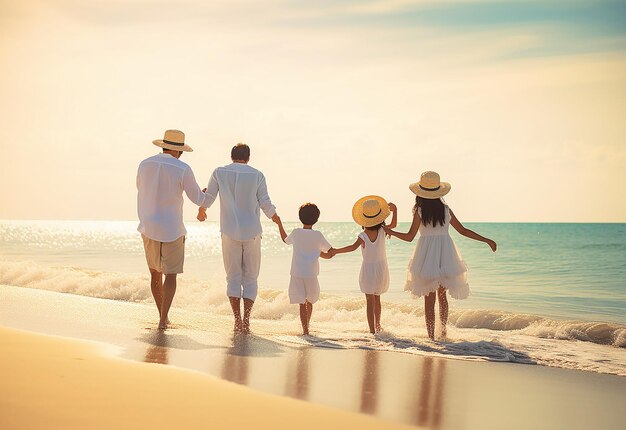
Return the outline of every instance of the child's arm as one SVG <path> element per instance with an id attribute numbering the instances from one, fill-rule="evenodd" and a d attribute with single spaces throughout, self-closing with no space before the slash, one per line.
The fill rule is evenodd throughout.
<path id="1" fill-rule="evenodd" d="M 464 227 L 458 220 L 455 216 L 453 212 L 450 210 L 451 219 L 450 224 L 462 235 L 469 238 L 486 243 L 491 248 L 494 253 L 497 248 L 496 242 L 488 238 L 482 236 L 471 230 Z"/>
<path id="2" fill-rule="evenodd" d="M 275 214 L 272 218 L 272 222 L 273 221 L 277 224 L 282 241 L 286 243 L 287 234 L 286 233 L 283 226 L 282 221 L 279 216 Z"/>
<path id="3" fill-rule="evenodd" d="M 392 218 L 391 222 L 388 227 L 388 228 L 392 229 L 396 227 L 397 225 L 397 208 L 395 204 L 390 202 L 391 203 L 388 203 L 389 208 L 392 213 Z"/>
<path id="4" fill-rule="evenodd" d="M 363 240 L 361 238 L 357 238 L 357 240 L 351 245 L 346 246 L 341 248 L 332 248 L 329 252 L 333 255 L 351 252 L 355 251 L 357 249 L 364 244 Z"/>
<path id="5" fill-rule="evenodd" d="M 402 240 L 410 242 L 414 239 L 421 223 L 421 219 L 416 210 L 412 223 L 408 232 L 404 233 L 393 231 L 390 227 L 384 226 L 383 227 L 386 233 L 386 234 L 397 237 Z"/>

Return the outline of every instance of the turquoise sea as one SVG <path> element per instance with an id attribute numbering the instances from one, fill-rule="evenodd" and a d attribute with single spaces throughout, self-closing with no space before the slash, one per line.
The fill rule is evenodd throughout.
<path id="1" fill-rule="evenodd" d="M 484 244 L 451 233 L 469 267 L 470 299 L 458 301 L 450 299 L 450 337 L 459 340 L 486 340 L 499 342 L 526 352 L 524 356 L 545 364 L 626 375 L 626 224 L 467 223 L 467 227 L 497 241 L 499 250 L 494 253 Z M 142 243 L 134 221 L 0 221 L 0 284 L 132 302 L 152 304 Z M 191 220 L 187 225 L 185 273 L 181 275 L 174 307 L 229 316 L 229 309 L 225 294 L 219 227 L 215 222 L 200 223 Z M 358 251 L 321 262 L 320 282 L 323 294 L 316 306 L 313 322 L 333 332 L 365 331 L 364 300 L 357 284 L 361 256 Z M 289 304 L 286 293 L 289 277 L 291 249 L 280 241 L 276 227 L 271 223 L 264 223 L 260 293 L 254 312 L 255 318 L 284 322 L 286 331 L 297 331 L 297 309 Z M 383 326 L 392 333 L 424 339 L 423 303 L 403 291 L 407 265 L 415 244 L 389 239 L 387 250 L 391 280 L 390 291 L 383 296 Z M 336 248 L 353 242 L 361 229 L 352 222 L 327 222 L 315 225 Z M 581 347 L 579 359 L 565 358 L 575 347 Z M 564 356 L 543 354 L 547 349 L 563 350 Z M 398 229 L 408 231 L 409 223 L 400 223 Z M 459 355 L 472 355 L 475 351 L 457 351 Z M 370 343 L 366 340 L 367 347 L 389 347 Z M 285 223 L 288 231 L 299 224 Z M 392 348 L 403 348 L 396 343 Z"/>

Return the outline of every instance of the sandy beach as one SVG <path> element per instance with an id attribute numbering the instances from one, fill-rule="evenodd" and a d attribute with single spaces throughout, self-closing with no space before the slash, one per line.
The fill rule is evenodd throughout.
<path id="1" fill-rule="evenodd" d="M 407 427 L 398 424 L 383 422 L 367 416 L 262 393 L 212 377 L 171 367 L 159 367 L 111 358 L 102 345 L 28 333 L 1 328 L 0 336 L 3 346 L 3 365 L 2 376 L 5 393 L 1 405 L 0 427 L 7 429 L 63 429 L 148 428 L 155 429 L 178 428 L 253 428 L 266 429 L 286 428 L 297 423 L 298 428 L 309 429 L 343 427 L 370 429 L 398 429 Z"/>
<path id="2" fill-rule="evenodd" d="M 7 362 L 2 375 L 9 388 L 1 401 L 2 428 L 68 428 L 70 421 L 75 428 L 139 427 L 162 428 L 175 422 L 191 428 L 213 422 L 220 428 L 246 428 L 250 424 L 282 429 L 305 413 L 307 418 L 298 427 L 396 428 L 405 425 L 430 428 L 455 429 L 513 428 L 619 428 L 620 422 L 617 411 L 626 398 L 626 377 L 530 365 L 459 360 L 356 348 L 343 348 L 322 339 L 273 334 L 268 321 L 257 321 L 250 336 L 232 337 L 229 318 L 175 308 L 173 328 L 163 333 L 154 330 L 154 310 L 150 306 L 21 288 L 2 286 L 0 290 L 0 322 L 3 348 Z M 251 414 L 236 413 L 242 404 Z"/>

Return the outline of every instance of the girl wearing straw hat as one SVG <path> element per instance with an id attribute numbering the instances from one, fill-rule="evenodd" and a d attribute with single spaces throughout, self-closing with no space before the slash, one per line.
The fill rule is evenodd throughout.
<path id="1" fill-rule="evenodd" d="M 434 305 L 437 296 L 439 300 L 440 316 L 442 327 L 442 336 L 446 337 L 446 327 L 448 315 L 448 307 L 446 289 L 454 299 L 466 299 L 469 295 L 469 286 L 467 282 L 467 267 L 448 232 L 450 224 L 463 236 L 486 243 L 495 253 L 497 246 L 495 242 L 464 227 L 457 219 L 454 214 L 441 198 L 451 190 L 450 183 L 442 182 L 438 173 L 430 171 L 423 172 L 419 182 L 411 184 L 409 188 L 416 196 L 413 221 L 408 233 L 400 233 L 385 227 L 386 233 L 411 243 L 419 230 L 420 234 L 414 253 L 409 263 L 405 289 L 417 297 L 425 296 L 425 319 L 429 338 L 434 340 L 435 318 Z"/>
<path id="2" fill-rule="evenodd" d="M 360 199 L 354 204 L 352 212 L 353 219 L 364 228 L 353 244 L 342 248 L 330 250 L 331 256 L 337 254 L 351 252 L 360 247 L 362 251 L 363 259 L 359 277 L 360 290 L 366 295 L 367 311 L 367 318 L 371 334 L 381 331 L 380 319 L 381 313 L 380 295 L 388 290 L 389 284 L 389 272 L 387 263 L 385 242 L 386 238 L 383 228 L 386 218 L 393 212 L 392 221 L 388 228 L 394 228 L 397 223 L 397 209 L 393 203 L 388 203 L 380 196 L 370 195 Z"/>

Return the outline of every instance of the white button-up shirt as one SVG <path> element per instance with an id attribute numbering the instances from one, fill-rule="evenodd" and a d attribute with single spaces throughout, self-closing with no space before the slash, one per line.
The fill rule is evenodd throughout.
<path id="1" fill-rule="evenodd" d="M 207 186 L 208 201 L 207 208 L 211 206 L 219 193 L 220 201 L 220 231 L 231 239 L 241 241 L 253 239 L 262 232 L 260 220 L 260 208 L 269 219 L 276 213 L 276 209 L 270 200 L 264 175 L 259 171 L 244 163 L 233 163 L 226 166 L 217 168 L 213 173 Z"/>
<path id="2" fill-rule="evenodd" d="M 192 202 L 199 206 L 207 206 L 208 196 L 202 192 L 196 181 L 192 170 L 190 166 L 169 154 L 161 153 L 141 161 L 137 175 L 137 206 L 139 221 L 138 231 L 149 238 L 161 242 L 171 242 L 186 234 L 186 230 L 183 223 L 183 190 Z"/>

